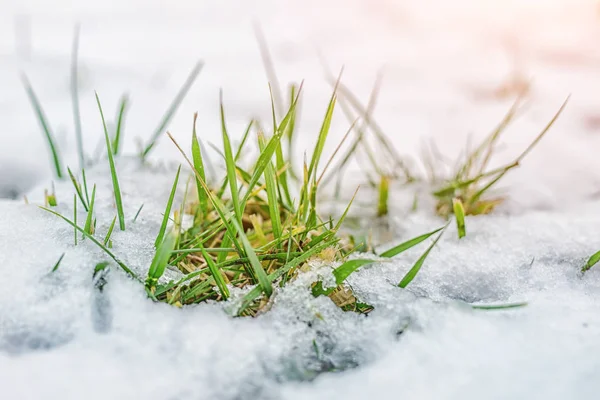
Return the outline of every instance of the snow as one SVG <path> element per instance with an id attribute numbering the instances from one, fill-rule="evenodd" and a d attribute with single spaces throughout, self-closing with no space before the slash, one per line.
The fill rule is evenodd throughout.
<path id="1" fill-rule="evenodd" d="M 176 8 L 166 1 L 0 1 L 0 118 L 3 138 L 0 150 L 0 327 L 0 383 L 5 399 L 185 398 L 272 399 L 398 397 L 421 399 L 597 398 L 600 363 L 600 268 L 581 276 L 580 267 L 600 247 L 600 206 L 598 202 L 598 72 L 600 53 L 596 45 L 600 28 L 597 1 L 538 0 L 376 1 L 267 1 L 179 2 Z M 193 112 L 199 111 L 199 133 L 204 140 L 219 144 L 218 89 L 223 87 L 229 131 L 238 138 L 250 117 L 268 118 L 269 102 L 266 81 L 252 29 L 253 20 L 261 22 L 282 83 L 306 79 L 297 155 L 311 147 L 331 93 L 317 55 L 320 51 L 334 72 L 345 64 L 343 81 L 365 100 L 379 70 L 385 75 L 375 117 L 403 154 L 416 155 L 424 141 L 433 140 L 447 157 L 463 150 L 469 136 L 480 139 L 502 118 L 513 98 L 492 96 L 516 70 L 533 81 L 526 112 L 508 131 L 496 163 L 512 160 L 549 120 L 569 93 L 572 100 L 553 130 L 502 185 L 510 199 L 493 215 L 467 219 L 468 235 L 459 242 L 451 226 L 407 291 L 394 286 L 424 250 L 422 245 L 390 261 L 362 268 L 348 279 L 357 294 L 377 308 L 367 317 L 339 311 L 327 298 L 313 298 L 306 287 L 311 275 L 276 293 L 272 309 L 258 318 L 230 318 L 220 303 L 180 308 L 149 302 L 141 286 L 112 267 L 102 293 L 93 287 L 92 268 L 108 258 L 87 240 L 74 247 L 71 227 L 36 206 L 52 186 L 47 150 L 19 80 L 17 71 L 26 70 L 39 96 L 69 165 L 77 165 L 68 86 L 72 25 L 81 22 L 81 95 L 86 151 L 93 155 L 103 136 L 92 92 L 97 89 L 109 121 L 123 91 L 133 100 L 125 131 L 125 153 L 134 154 L 138 138 L 146 139 L 197 59 L 204 59 L 205 67 L 169 128 L 180 142 L 188 144 Z M 180 156 L 164 138 L 144 168 L 131 158 L 118 159 L 128 230 L 114 233 L 114 251 L 136 272 L 144 274 L 152 258 L 154 241 Z M 388 226 L 367 220 L 387 247 L 440 226 L 423 188 L 394 188 Z M 102 238 L 115 214 L 108 165 L 102 160 L 88 170 L 88 182 L 97 184 L 98 232 Z M 70 182 L 54 182 L 60 212 L 71 216 L 73 191 Z M 528 301 L 527 307 L 501 311 L 472 310 L 466 303 L 508 303 Z M 31 25 L 31 51 L 21 44 L 15 51 L 15 20 L 25 33 Z M 331 143 L 337 143 L 349 124 L 339 112 L 332 127 Z M 415 189 L 420 193 L 420 211 L 409 213 Z M 347 174 L 349 194 L 360 174 Z M 48 272 L 64 252 L 64 259 L 54 274 Z M 361 188 L 361 200 L 370 200 L 374 194 Z M 142 203 L 144 207 L 136 223 L 131 220 Z"/>

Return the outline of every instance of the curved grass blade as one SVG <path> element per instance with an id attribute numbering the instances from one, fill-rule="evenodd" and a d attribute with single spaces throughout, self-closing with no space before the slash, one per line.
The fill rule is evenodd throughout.
<path id="1" fill-rule="evenodd" d="M 437 229 L 428 233 L 419 236 L 402 243 L 380 254 L 381 257 L 390 258 L 395 256 L 413 247 L 427 239 L 433 235 L 445 229 L 446 226 Z"/>
<path id="2" fill-rule="evenodd" d="M 143 160 L 153 148 L 164 131 L 193 84 L 201 70 L 204 64 L 202 61 L 198 61 L 194 68 L 192 70 L 178 93 L 164 115 L 158 126 L 153 133 L 149 142 L 144 149 L 141 155 Z"/>
<path id="3" fill-rule="evenodd" d="M 181 167 L 179 165 L 176 175 L 170 194 L 163 217 L 163 219 L 157 236 L 154 245 L 157 249 L 163 241 L 170 215 L 172 206 L 174 199 L 178 183 Z"/>
<path id="4" fill-rule="evenodd" d="M 54 136 L 51 130 L 45 114 L 37 97 L 26 75 L 22 72 L 21 78 L 30 102 L 36 114 L 39 123 L 45 135 L 52 157 L 55 173 L 57 178 L 62 179 L 63 175 L 62 164 L 58 148 L 56 144 Z"/>
<path id="5" fill-rule="evenodd" d="M 95 93 L 97 103 L 101 117 L 104 131 L 105 139 L 107 150 L 107 154 L 109 163 L 114 194 L 116 207 L 119 220 L 119 226 L 121 231 L 125 231 L 125 220 L 122 201 L 121 193 L 114 161 L 113 152 L 110 138 L 109 137 L 107 128 L 101 104 L 97 93 Z"/>
<path id="6" fill-rule="evenodd" d="M 444 228 L 442 230 L 433 242 L 427 249 L 405 276 L 403 278 L 398 285 L 398 286 L 405 289 L 416 276 L 420 270 L 424 262 L 431 251 L 435 246 L 442 236 L 444 232 Z"/>
<path id="7" fill-rule="evenodd" d="M 519 308 L 527 306 L 529 304 L 526 302 L 518 302 L 520 303 L 499 304 L 491 305 L 493 304 L 487 305 L 483 305 L 485 304 L 480 305 L 470 304 L 470 305 L 472 309 L 481 310 L 502 310 L 506 309 Z"/>

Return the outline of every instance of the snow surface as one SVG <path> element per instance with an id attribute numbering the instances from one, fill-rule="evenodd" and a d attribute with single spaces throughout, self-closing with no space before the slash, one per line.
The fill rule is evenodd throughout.
<path id="1" fill-rule="evenodd" d="M 600 270 L 578 273 L 586 258 L 600 247 L 598 108 L 600 21 L 597 2 L 588 0 L 326 1 L 226 1 L 214 2 L 118 1 L 0 1 L 0 118 L 3 136 L 0 157 L 0 259 L 0 383 L 3 398 L 14 399 L 186 399 L 412 398 L 417 399 L 596 398 L 600 387 Z M 391 261 L 366 267 L 348 280 L 360 297 L 377 307 L 368 317 L 341 312 L 326 298 L 312 298 L 303 279 L 277 293 L 272 310 L 256 319 L 231 319 L 217 303 L 178 309 L 149 301 L 141 287 L 113 267 L 102 294 L 93 288 L 92 268 L 106 257 L 87 240 L 74 247 L 71 227 L 37 207 L 51 183 L 47 150 L 17 76 L 20 69 L 28 72 L 70 165 L 76 165 L 68 82 L 70 46 L 73 24 L 81 22 L 81 93 L 86 149 L 92 155 L 103 137 L 92 91 L 98 90 L 106 110 L 116 110 L 119 95 L 128 91 L 132 101 L 125 134 L 125 152 L 136 152 L 136 138 L 146 139 L 197 58 L 207 64 L 169 129 L 181 142 L 188 143 L 193 111 L 199 111 L 203 140 L 219 143 L 217 90 L 223 87 L 229 130 L 238 136 L 251 116 L 268 118 L 269 96 L 251 25 L 256 19 L 264 28 L 282 83 L 306 79 L 298 153 L 312 145 L 332 89 L 323 78 L 318 51 L 335 71 L 344 63 L 344 82 L 365 100 L 380 68 L 385 74 L 375 117 L 403 153 L 415 155 L 425 141 L 433 139 L 446 157 L 463 150 L 469 136 L 481 137 L 496 125 L 513 99 L 493 95 L 516 70 L 533 81 L 527 111 L 508 131 L 497 163 L 512 159 L 544 126 L 568 94 L 572 95 L 569 107 L 548 136 L 503 184 L 510 200 L 494 215 L 468 219 L 468 236 L 459 242 L 451 227 L 407 291 L 394 286 L 424 250 L 418 247 Z M 152 257 L 152 246 L 180 156 L 165 139 L 152 155 L 152 166 L 143 168 L 125 157 L 118 164 L 129 229 L 114 234 L 114 251 L 136 271 L 144 273 Z M 417 214 L 409 212 L 414 189 L 394 189 L 391 218 L 381 235 L 389 246 L 439 226 L 425 197 Z M 114 215 L 108 165 L 101 161 L 89 171 L 88 181 L 98 185 L 98 232 L 103 235 Z M 69 182 L 54 182 L 61 212 L 71 216 L 73 192 Z M 464 303 L 500 303 L 528 301 L 528 307 L 504 311 L 473 310 Z M 340 139 L 349 125 L 339 112 L 334 122 L 331 143 Z M 48 273 L 63 252 L 66 256 L 55 274 Z M 142 202 L 144 207 L 136 223 L 130 222 Z M 348 193 L 359 174 L 349 174 Z M 25 39 L 30 24 L 31 51 Z M 16 199 L 25 193 L 31 205 Z M 344 372 L 321 373 L 334 367 Z"/>

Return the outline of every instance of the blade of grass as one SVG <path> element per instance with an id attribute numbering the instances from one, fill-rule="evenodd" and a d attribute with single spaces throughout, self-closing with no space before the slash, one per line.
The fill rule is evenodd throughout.
<path id="1" fill-rule="evenodd" d="M 470 305 L 472 309 L 481 310 L 499 310 L 515 308 L 520 308 L 528 305 L 528 303 L 526 302 L 521 302 L 517 303 L 502 304 L 492 305 L 476 305 L 472 304 Z"/>
<path id="2" fill-rule="evenodd" d="M 465 213 L 463 204 L 461 200 L 457 198 L 453 198 L 453 208 L 457 226 L 458 235 L 459 239 L 463 238 L 466 234 L 465 217 Z"/>
<path id="3" fill-rule="evenodd" d="M 333 271 L 333 274 L 336 280 L 336 284 L 341 284 L 354 272 L 359 268 L 363 266 L 375 263 L 378 260 L 362 259 L 354 259 L 345 262 Z"/>
<path id="4" fill-rule="evenodd" d="M 155 248 L 158 248 L 163 241 L 170 215 L 172 206 L 176 192 L 180 173 L 181 169 L 181 166 L 179 166 L 172 187 L 165 210 L 160 228 L 154 244 Z"/>
<path id="5" fill-rule="evenodd" d="M 132 221 L 134 223 L 135 223 L 144 206 L 144 204 L 142 204 L 137 211 Z"/>
<path id="6" fill-rule="evenodd" d="M 279 203 L 277 193 L 277 185 L 274 168 L 271 161 L 266 166 L 264 173 L 268 200 L 269 213 L 271 220 L 273 236 L 277 239 L 281 237 L 282 232 Z M 263 134 L 259 133 L 258 139 L 259 143 L 259 147 L 262 152 L 264 149 L 266 140 Z"/>
<path id="7" fill-rule="evenodd" d="M 115 135 L 112 146 L 113 146 L 113 153 L 116 157 L 120 150 L 121 139 L 123 130 L 123 126 L 125 115 L 126 110 L 128 103 L 128 99 L 127 95 L 123 95 L 120 102 L 119 110 L 117 120 L 117 125 Z"/>
<path id="8" fill-rule="evenodd" d="M 110 225 L 104 240 L 103 243 L 104 246 L 106 246 L 109 244 L 111 236 L 113 232 L 117 217 L 118 216 L 115 216 L 112 221 Z"/>
<path id="9" fill-rule="evenodd" d="M 67 170 L 74 187 L 76 191 L 76 193 L 80 200 L 85 210 L 88 211 L 88 207 L 84 198 L 83 199 L 83 194 L 81 188 L 74 175 L 70 169 L 71 168 L 67 167 Z"/>
<path id="10" fill-rule="evenodd" d="M 146 281 L 147 288 L 152 292 L 160 278 L 163 275 L 178 238 L 178 228 L 174 226 L 166 236 L 165 236 L 163 241 L 158 246 L 149 269 Z"/>
<path id="11" fill-rule="evenodd" d="M 51 154 L 53 162 L 55 174 L 57 178 L 62 179 L 63 175 L 62 164 L 57 144 L 56 144 L 54 136 L 47 121 L 47 119 L 39 101 L 26 75 L 22 72 L 21 78 L 30 102 L 36 114 L 39 123 L 45 135 Z"/>
<path id="12" fill-rule="evenodd" d="M 589 270 L 600 261 L 600 251 L 598 251 L 589 258 L 585 266 L 582 267 L 582 272 L 585 272 Z"/>
<path id="13" fill-rule="evenodd" d="M 197 138 L 196 129 L 197 113 L 195 113 L 193 121 L 192 144 L 192 158 L 194 166 L 194 169 L 198 171 L 202 180 L 206 181 L 204 166 L 201 149 Z M 208 200 L 202 187 L 197 177 L 196 182 L 199 205 L 203 216 L 206 216 L 208 212 Z"/>
<path id="14" fill-rule="evenodd" d="M 413 247 L 427 239 L 433 235 L 445 229 L 446 226 L 437 229 L 428 233 L 419 236 L 402 243 L 380 254 L 380 256 L 386 258 L 390 258 L 395 256 Z"/>
<path id="15" fill-rule="evenodd" d="M 424 262 L 431 251 L 435 246 L 443 235 L 446 225 L 432 243 L 409 271 L 403 278 L 398 285 L 398 286 L 405 289 L 416 276 L 420 270 Z"/>
<path id="16" fill-rule="evenodd" d="M 233 156 L 232 149 L 228 133 L 226 128 L 225 121 L 224 107 L 223 105 L 222 92 L 220 92 L 220 106 L 221 126 L 225 159 L 226 166 L 229 183 L 232 202 L 235 216 L 240 224 L 241 225 L 243 214 L 243 209 L 241 205 L 238 191 L 238 187 L 236 169 L 236 164 Z"/>
<path id="17" fill-rule="evenodd" d="M 63 253 L 59 258 L 58 260 L 51 270 L 51 272 L 53 272 L 57 271 L 66 253 Z"/>
<path id="18" fill-rule="evenodd" d="M 92 195 L 84 227 L 84 231 L 89 235 L 93 235 L 93 216 L 95 200 L 96 185 L 94 185 L 92 191 Z M 76 223 L 75 226 L 77 226 Z"/>
<path id="19" fill-rule="evenodd" d="M 219 290 L 224 300 L 228 299 L 230 294 L 224 279 L 219 269 L 216 265 L 214 261 L 203 247 L 200 247 L 200 249 L 212 275 Z"/>
<path id="20" fill-rule="evenodd" d="M 141 154 L 143 160 L 153 148 L 162 134 L 163 134 L 168 124 L 174 115 L 196 79 L 204 64 L 202 61 L 199 60 L 189 75 L 178 93 L 164 115 L 158 126 L 153 133 L 148 143 Z"/>
<path id="21" fill-rule="evenodd" d="M 119 220 L 119 226 L 121 231 L 125 231 L 125 220 L 122 201 L 121 193 L 114 161 L 113 152 L 102 108 L 98 94 L 96 91 L 95 95 L 101 118 L 103 126 L 108 158 L 109 163 L 114 194 L 116 207 Z"/>
<path id="22" fill-rule="evenodd" d="M 389 188 L 389 179 L 386 175 L 381 175 L 381 178 L 379 186 L 379 193 L 377 211 L 377 216 L 380 217 L 384 216 L 388 214 L 388 210 Z"/>

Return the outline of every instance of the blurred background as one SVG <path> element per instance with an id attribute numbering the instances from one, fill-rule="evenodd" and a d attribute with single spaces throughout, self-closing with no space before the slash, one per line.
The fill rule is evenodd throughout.
<path id="1" fill-rule="evenodd" d="M 267 80 L 253 26 L 258 25 L 264 33 L 283 90 L 292 82 L 305 81 L 297 152 L 302 153 L 315 140 L 333 87 L 326 78 L 324 63 L 336 75 L 344 67 L 342 80 L 365 104 L 379 76 L 382 84 L 373 116 L 401 153 L 413 158 L 418 169 L 421 150 L 432 142 L 452 162 L 471 143 L 489 133 L 500 121 L 521 90 L 527 92 L 525 111 L 506 133 L 497 162 L 512 160 L 539 133 L 569 94 L 572 98 L 563 116 L 517 172 L 511 173 L 504 184 L 513 192 L 512 205 L 549 208 L 595 198 L 600 191 L 599 160 L 600 138 L 600 10 L 597 0 L 347 0 L 195 1 L 124 0 L 116 1 L 58 0 L 0 1 L 0 193 L 19 194 L 52 177 L 47 146 L 19 78 L 21 70 L 27 74 L 40 99 L 67 163 L 76 166 L 77 160 L 69 84 L 71 49 L 75 26 L 80 25 L 80 97 L 85 147 L 88 154 L 102 153 L 102 128 L 93 92 L 100 94 L 108 121 L 115 120 L 119 98 L 126 92 L 131 100 L 125 127 L 125 153 L 136 154 L 140 140 L 145 143 L 194 64 L 201 59 L 206 65 L 168 128 L 183 144 L 189 141 L 193 112 L 199 112 L 198 134 L 206 141 L 220 144 L 218 93 L 222 87 L 229 131 L 239 138 L 251 117 L 269 121 L 270 103 Z M 328 149 L 330 154 L 351 123 L 339 111 L 335 117 Z M 155 161 L 180 160 L 172 144 L 165 138 L 150 156 Z"/>

